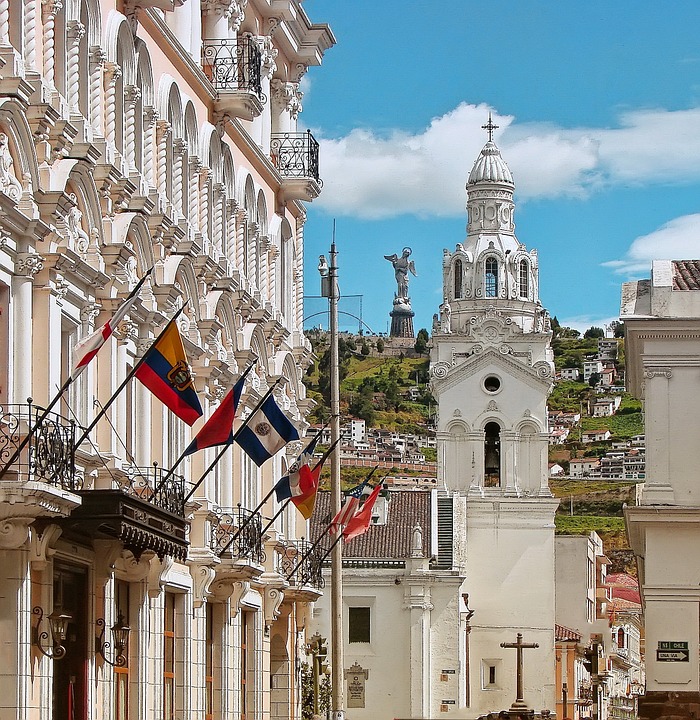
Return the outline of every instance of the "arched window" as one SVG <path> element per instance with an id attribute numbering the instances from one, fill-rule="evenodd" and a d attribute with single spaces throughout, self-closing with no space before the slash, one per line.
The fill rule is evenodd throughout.
<path id="1" fill-rule="evenodd" d="M 498 297 L 498 261 L 494 258 L 488 258 L 485 263 L 485 293 L 486 297 Z"/>
<path id="2" fill-rule="evenodd" d="M 462 283 L 463 279 L 462 276 L 463 268 L 461 260 L 456 260 L 454 264 L 454 299 L 462 299 Z"/>
<path id="3" fill-rule="evenodd" d="M 488 422 L 485 427 L 484 458 L 484 487 L 500 487 L 501 482 L 500 473 L 500 426 L 495 422 Z"/>
<path id="4" fill-rule="evenodd" d="M 521 297 L 528 298 L 529 296 L 529 269 L 528 264 L 526 260 L 521 260 L 519 267 L 519 293 Z"/>
<path id="5" fill-rule="evenodd" d="M 625 642 L 625 633 L 624 628 L 620 627 L 617 633 L 617 645 L 618 649 L 622 649 L 626 647 Z"/>

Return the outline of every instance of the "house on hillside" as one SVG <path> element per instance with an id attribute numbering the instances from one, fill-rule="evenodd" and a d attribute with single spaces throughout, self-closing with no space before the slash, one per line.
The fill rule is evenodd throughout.
<path id="1" fill-rule="evenodd" d="M 586 458 L 574 458 L 569 461 L 569 474 L 571 477 L 578 478 L 587 477 L 595 473 L 599 466 L 600 462 L 599 458 L 588 457 Z"/>
<path id="2" fill-rule="evenodd" d="M 558 374 L 558 379 L 562 380 L 571 381 L 578 381 L 579 377 L 581 376 L 582 372 L 580 367 L 565 367 L 560 370 Z"/>
<path id="3" fill-rule="evenodd" d="M 584 361 L 583 366 L 583 376 L 584 382 L 589 382 L 591 375 L 596 374 L 601 375 L 603 368 L 603 363 L 598 359 L 592 359 Z"/>
<path id="4" fill-rule="evenodd" d="M 605 429 L 600 429 L 594 430 L 583 431 L 581 435 L 581 440 L 583 443 L 602 442 L 609 440 L 611 438 L 611 434 L 609 430 Z"/>

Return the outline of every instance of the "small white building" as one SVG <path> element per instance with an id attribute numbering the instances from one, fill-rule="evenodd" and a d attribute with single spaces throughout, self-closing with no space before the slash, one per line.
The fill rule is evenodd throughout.
<path id="1" fill-rule="evenodd" d="M 570 460 L 569 465 L 569 476 L 576 478 L 588 477 L 598 469 L 600 462 L 599 458 L 588 457 L 590 458 L 575 458 Z"/>
<path id="2" fill-rule="evenodd" d="M 564 380 L 573 381 L 577 381 L 582 374 L 581 368 L 577 367 L 564 367 L 559 372 L 559 379 Z"/>
<path id="3" fill-rule="evenodd" d="M 583 443 L 602 442 L 609 440 L 611 438 L 611 434 L 609 430 L 605 429 L 598 430 L 593 430 L 583 431 L 581 435 L 581 440 Z"/>
<path id="4" fill-rule="evenodd" d="M 596 374 L 601 374 L 603 369 L 603 363 L 598 359 L 591 360 L 587 360 L 583 362 L 583 376 L 584 382 L 589 382 L 591 375 Z"/>

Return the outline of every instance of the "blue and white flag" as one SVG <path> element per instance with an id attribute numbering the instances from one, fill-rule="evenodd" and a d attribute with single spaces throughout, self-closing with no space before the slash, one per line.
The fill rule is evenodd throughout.
<path id="1" fill-rule="evenodd" d="M 256 464 L 260 466 L 290 442 L 299 439 L 298 431 L 277 405 L 274 399 L 271 395 L 248 420 L 245 425 L 237 434 L 236 441 L 240 446 Z"/>

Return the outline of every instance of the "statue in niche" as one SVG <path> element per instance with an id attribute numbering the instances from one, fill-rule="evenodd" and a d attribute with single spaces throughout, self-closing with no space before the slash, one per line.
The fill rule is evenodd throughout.
<path id="1" fill-rule="evenodd" d="M 8 135 L 4 133 L 0 133 L 0 189 L 12 199 L 19 202 L 22 192 L 22 188 L 21 184 L 14 173 L 13 164 L 13 160 L 10 152 Z"/>
<path id="2" fill-rule="evenodd" d="M 411 247 L 404 247 L 400 258 L 396 254 L 383 256 L 391 262 L 394 269 L 397 288 L 395 298 L 408 304 L 409 300 L 408 286 L 409 282 L 408 274 L 409 270 L 416 277 L 415 262 L 409 258 L 412 253 Z"/>

